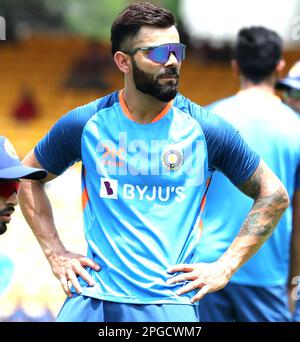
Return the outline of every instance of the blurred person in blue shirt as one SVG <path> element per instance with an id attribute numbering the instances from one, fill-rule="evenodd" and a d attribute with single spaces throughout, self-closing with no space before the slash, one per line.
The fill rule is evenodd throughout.
<path id="1" fill-rule="evenodd" d="M 293 232 L 291 244 L 292 251 L 291 256 L 294 256 L 295 260 L 290 265 L 295 268 L 290 270 L 291 274 L 289 284 L 290 301 L 292 312 L 294 309 L 293 320 L 300 323 L 300 293 L 299 278 L 293 278 L 293 275 L 298 274 L 300 278 L 300 257 L 298 251 L 300 244 L 300 191 L 295 191 L 293 199 L 294 209 L 298 208 L 298 210 L 294 210 L 293 215 Z M 299 115 L 299 121 L 300 119 L 300 61 L 297 61 L 291 68 L 287 76 L 277 82 L 276 88 L 283 91 L 283 96 L 284 102 L 296 111 Z M 295 304 L 295 299 L 296 301 L 296 307 Z"/>
<path id="2" fill-rule="evenodd" d="M 284 184 L 291 198 L 300 191 L 300 124 L 298 115 L 275 95 L 275 86 L 278 76 L 285 64 L 282 58 L 282 40 L 276 33 L 263 27 L 251 27 L 240 30 L 234 50 L 233 69 L 240 79 L 240 91 L 235 95 L 212 104 L 207 108 L 230 122 L 237 128 L 246 141 L 266 162 Z M 288 281 L 299 274 L 295 263 L 299 260 L 299 244 L 291 251 L 290 246 L 292 234 L 292 206 L 290 206 L 281 219 L 270 238 L 254 256 L 237 271 L 225 288 L 218 292 L 206 296 L 200 303 L 200 320 L 205 321 L 242 321 L 247 322 L 290 321 L 291 317 L 288 301 Z M 202 262 L 212 262 L 220 257 L 231 243 L 253 203 L 251 199 L 238 191 L 221 173 L 217 172 L 213 177 L 207 198 L 206 222 L 200 244 L 200 253 Z M 300 207 L 298 202 L 294 211 L 299 213 Z"/>

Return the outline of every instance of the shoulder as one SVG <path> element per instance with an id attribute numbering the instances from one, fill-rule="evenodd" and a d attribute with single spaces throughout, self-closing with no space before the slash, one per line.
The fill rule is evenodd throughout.
<path id="1" fill-rule="evenodd" d="M 45 169 L 52 173 L 57 175 L 62 173 L 64 170 L 75 162 L 81 159 L 81 140 L 83 131 L 86 125 L 92 117 L 103 110 L 113 106 L 118 100 L 118 93 L 116 92 L 82 106 L 80 106 L 72 110 L 59 119 L 55 124 L 36 146 L 34 150 L 36 158 Z"/>
<path id="2" fill-rule="evenodd" d="M 102 110 L 113 106 L 118 100 L 118 92 L 113 93 L 106 96 L 93 101 L 87 104 L 77 107 L 66 114 L 62 118 L 63 124 L 70 125 L 77 127 L 82 127 L 86 124 L 89 119 Z"/>
<path id="3" fill-rule="evenodd" d="M 236 131 L 229 122 L 228 122 L 220 116 L 216 115 L 214 111 L 212 111 L 213 107 L 211 108 L 205 108 L 186 98 L 180 94 L 178 94 L 175 99 L 174 106 L 187 113 L 200 125 L 207 139 L 208 138 L 213 135 L 217 135 L 219 136 L 222 132 L 227 131 L 235 132 Z M 218 101 L 219 104 L 224 101 Z"/>

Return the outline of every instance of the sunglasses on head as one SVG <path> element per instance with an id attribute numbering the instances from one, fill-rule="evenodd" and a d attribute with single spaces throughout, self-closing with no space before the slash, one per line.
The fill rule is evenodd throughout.
<path id="1" fill-rule="evenodd" d="M 14 192 L 17 193 L 19 189 L 20 185 L 20 183 L 16 181 L 11 181 L 7 182 L 0 182 L 0 197 L 6 198 L 6 199 L 10 197 Z"/>
<path id="2" fill-rule="evenodd" d="M 143 47 L 139 47 L 135 49 L 131 52 L 127 52 L 127 54 L 132 55 L 139 51 L 146 51 L 147 53 L 147 58 L 154 62 L 162 64 L 165 64 L 169 59 L 171 53 L 173 53 L 175 56 L 178 62 L 180 62 L 184 60 L 185 59 L 185 55 L 186 47 L 184 44 L 180 43 L 168 43 L 170 44 L 166 44 L 155 46 Z"/>

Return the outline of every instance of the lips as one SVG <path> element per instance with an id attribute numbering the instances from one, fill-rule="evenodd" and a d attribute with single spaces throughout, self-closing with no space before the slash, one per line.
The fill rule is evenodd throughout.
<path id="1" fill-rule="evenodd" d="M 169 77 L 173 78 L 177 78 L 180 76 L 176 73 L 172 72 L 173 73 L 165 73 L 157 77 L 160 78 L 171 78 Z"/>
<path id="2" fill-rule="evenodd" d="M 8 223 L 11 221 L 11 215 L 1 215 L 1 222 Z"/>
<path id="3" fill-rule="evenodd" d="M 1 220 L 2 222 L 6 222 L 6 223 L 10 222 L 11 218 L 12 213 L 13 215 L 14 210 L 6 210 L 8 211 L 4 211 L 0 212 L 0 217 L 2 218 Z"/>
<path id="4" fill-rule="evenodd" d="M 179 78 L 176 76 L 171 75 L 169 76 L 164 76 L 158 78 L 160 79 L 173 79 L 177 80 Z"/>
<path id="5" fill-rule="evenodd" d="M 166 76 L 162 76 L 158 78 L 159 81 L 164 83 L 167 84 L 177 84 L 178 82 L 178 77 L 174 75 L 170 75 Z"/>

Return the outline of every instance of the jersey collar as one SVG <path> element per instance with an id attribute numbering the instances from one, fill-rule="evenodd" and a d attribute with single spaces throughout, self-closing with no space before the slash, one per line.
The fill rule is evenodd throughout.
<path id="1" fill-rule="evenodd" d="M 119 90 L 119 101 L 122 109 L 124 113 L 130 120 L 135 122 L 135 121 L 125 102 L 124 97 L 124 90 L 123 88 L 120 92 Z M 168 102 L 164 109 L 150 122 L 153 123 L 154 123 L 162 119 L 168 112 L 172 106 L 173 102 L 174 101 L 169 101 L 171 102 Z"/>

